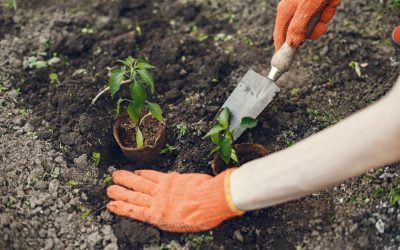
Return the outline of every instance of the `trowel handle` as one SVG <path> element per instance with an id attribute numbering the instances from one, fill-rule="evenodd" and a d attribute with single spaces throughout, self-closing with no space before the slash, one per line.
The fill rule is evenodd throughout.
<path id="1" fill-rule="evenodd" d="M 294 48 L 290 46 L 285 42 L 281 48 L 277 51 L 275 53 L 271 61 L 271 70 L 268 76 L 271 80 L 276 81 L 280 78 L 281 75 L 289 70 L 294 60 L 296 55 L 299 48 Z M 310 22 L 308 26 L 307 36 L 308 38 L 311 34 L 316 24 L 317 24 L 321 17 L 321 13 L 319 13 L 313 17 Z"/>

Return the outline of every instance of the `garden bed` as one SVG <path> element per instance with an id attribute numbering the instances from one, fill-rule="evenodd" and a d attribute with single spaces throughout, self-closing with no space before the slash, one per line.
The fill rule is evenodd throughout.
<path id="1" fill-rule="evenodd" d="M 0 105 L 1 111 L 0 140 L 0 234 L 3 239 L 0 248 L 21 247 L 43 247 L 50 238 L 62 248 L 76 243 L 81 246 L 92 244 L 94 248 L 114 247 L 112 235 L 105 240 L 96 240 L 95 232 L 105 239 L 104 228 L 111 227 L 121 249 L 155 246 L 169 247 L 186 245 L 211 248 L 276 248 L 293 249 L 297 247 L 371 248 L 375 246 L 395 246 L 400 244 L 400 208 L 389 203 L 388 195 L 400 172 L 399 165 L 372 172 L 331 189 L 297 201 L 250 213 L 225 223 L 211 232 L 196 234 L 174 234 L 162 232 L 148 225 L 110 215 L 104 208 L 107 201 L 105 189 L 109 182 L 109 175 L 113 169 L 136 170 L 144 167 L 162 171 L 197 172 L 212 174 L 209 152 L 212 144 L 202 139 L 212 125 L 214 117 L 239 80 L 250 67 L 265 75 L 273 52 L 272 36 L 276 6 L 275 1 L 230 1 L 214 0 L 203 4 L 199 1 L 76 1 L 18 1 L 17 10 L 0 8 Z M 283 149 L 376 101 L 390 89 L 399 73 L 399 65 L 393 60 L 394 52 L 388 39 L 400 16 L 387 5 L 356 0 L 344 2 L 325 36 L 317 42 L 304 45 L 290 72 L 278 82 L 281 92 L 260 116 L 258 126 L 242 136 L 238 142 L 252 142 L 264 145 L 272 152 Z M 108 67 L 119 65 L 117 60 L 131 56 L 147 58 L 155 67 L 156 94 L 154 99 L 161 105 L 166 117 L 167 143 L 172 146 L 152 165 L 131 164 L 126 160 L 113 138 L 112 129 L 115 118 L 115 102 L 108 93 L 91 106 L 91 101 L 107 82 Z M 27 188 L 28 175 L 44 167 L 42 157 L 37 165 L 15 154 L 30 156 L 49 154 L 53 167 L 45 178 L 44 172 L 34 176 L 34 182 L 44 181 L 45 191 L 50 183 L 58 181 L 61 188 L 56 190 L 48 206 L 62 199 L 68 205 L 73 198 L 78 203 L 65 211 L 78 217 L 71 225 L 86 228 L 79 234 L 63 232 L 53 221 L 59 214 L 51 212 L 52 216 L 36 215 L 55 234 L 39 236 L 40 223 L 32 223 L 32 194 L 41 190 L 33 184 Z M 39 151 L 20 146 L 27 142 L 43 145 Z M 31 60 L 47 62 L 47 66 L 40 69 Z M 48 79 L 50 73 L 57 73 L 57 81 Z M 55 167 L 59 167 L 59 175 L 53 173 Z M 59 62 L 51 63 L 53 58 L 60 58 Z M 14 165 L 17 171 L 12 172 L 9 167 Z M 91 160 L 93 152 L 100 153 Z M 41 205 L 44 212 L 47 205 Z"/>

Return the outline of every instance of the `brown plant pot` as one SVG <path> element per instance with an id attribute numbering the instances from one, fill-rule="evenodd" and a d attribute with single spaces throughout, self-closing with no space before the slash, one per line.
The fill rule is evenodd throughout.
<path id="1" fill-rule="evenodd" d="M 129 160 L 135 162 L 145 163 L 149 163 L 153 162 L 157 159 L 160 154 L 160 152 L 165 145 L 166 141 L 166 128 L 165 124 L 162 124 L 152 117 L 148 116 L 144 119 L 140 127 L 144 136 L 144 146 L 140 149 L 136 147 L 135 130 L 136 126 L 132 123 L 127 113 L 117 117 L 113 129 L 113 134 L 116 141 L 122 151 Z M 158 127 L 153 127 L 156 125 Z"/>
<path id="2" fill-rule="evenodd" d="M 243 144 L 235 144 L 234 147 L 241 165 L 242 165 L 253 160 L 263 157 L 269 154 L 269 152 L 263 145 L 257 144 L 245 143 L 241 143 Z M 232 161 L 229 165 L 226 165 L 219 155 L 216 155 L 212 161 L 212 167 L 214 174 L 218 174 L 227 169 L 227 168 L 238 167 L 236 163 Z"/>

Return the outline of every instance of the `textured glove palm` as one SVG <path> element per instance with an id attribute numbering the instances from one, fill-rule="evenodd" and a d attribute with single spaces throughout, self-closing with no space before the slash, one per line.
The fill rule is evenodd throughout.
<path id="1" fill-rule="evenodd" d="M 118 185 L 111 185 L 107 190 L 107 195 L 113 200 L 106 206 L 110 211 L 116 214 L 152 224 L 161 229 L 166 231 L 177 232 L 195 232 L 208 230 L 214 228 L 227 219 L 243 214 L 243 212 L 236 209 L 231 201 L 229 191 L 229 176 L 232 170 L 228 170 L 215 177 L 203 174 L 189 174 L 169 173 L 167 174 L 151 170 L 141 170 L 133 172 L 120 170 L 113 173 L 113 182 Z"/>

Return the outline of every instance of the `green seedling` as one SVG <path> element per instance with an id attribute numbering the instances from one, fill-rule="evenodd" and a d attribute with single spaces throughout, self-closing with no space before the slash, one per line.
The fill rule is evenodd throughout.
<path id="1" fill-rule="evenodd" d="M 397 204 L 399 207 L 400 205 L 400 184 L 398 183 L 400 180 L 400 178 L 399 178 L 396 184 L 392 184 L 390 188 L 390 190 L 388 196 L 390 204 L 391 205 L 393 206 Z"/>
<path id="2" fill-rule="evenodd" d="M 198 27 L 195 25 L 194 24 L 191 28 L 191 34 L 195 39 L 196 37 L 197 41 L 201 43 L 207 40 L 209 36 L 204 33 L 198 30 Z"/>
<path id="3" fill-rule="evenodd" d="M 91 28 L 89 27 L 85 27 L 81 29 L 81 33 L 88 34 L 93 34 L 94 32 L 95 31 Z"/>
<path id="4" fill-rule="evenodd" d="M 17 9 L 17 1 L 15 0 L 3 0 L 3 5 L 8 8 L 11 8 L 15 10 Z"/>
<path id="5" fill-rule="evenodd" d="M 166 144 L 165 148 L 160 151 L 161 156 L 163 154 L 164 154 L 172 152 L 176 150 L 176 147 L 172 146 L 173 145 Z"/>
<path id="6" fill-rule="evenodd" d="M 130 94 L 131 94 L 130 99 L 124 99 L 120 98 L 118 101 L 116 110 L 119 115 L 122 103 L 127 102 L 128 104 L 126 110 L 132 122 L 136 127 L 136 144 L 138 148 L 142 148 L 144 145 L 144 139 L 140 127 L 144 119 L 145 118 L 150 115 L 160 122 L 164 124 L 164 120 L 161 107 L 156 103 L 148 101 L 149 94 L 154 94 L 154 80 L 151 71 L 155 68 L 143 59 L 137 59 L 130 56 L 124 60 L 119 61 L 124 65 L 119 68 L 113 70 L 109 79 L 109 88 L 112 98 L 118 92 L 122 84 L 127 80 L 129 84 Z M 149 112 L 146 115 L 142 116 L 143 111 Z"/>
<path id="7" fill-rule="evenodd" d="M 187 134 L 188 130 L 188 128 L 186 124 L 185 123 L 181 123 L 177 125 L 178 132 L 177 130 L 178 139 L 182 138 L 183 136 Z"/>
<path id="8" fill-rule="evenodd" d="M 112 183 L 112 176 L 109 174 L 104 174 L 103 177 L 103 181 L 105 185 L 111 185 Z"/>
<path id="9" fill-rule="evenodd" d="M 82 213 L 81 215 L 81 219 L 87 219 L 90 215 L 92 212 L 92 210 L 88 208 L 83 207 L 85 206 L 80 206 L 80 209 Z"/>
<path id="10" fill-rule="evenodd" d="M 229 129 L 229 123 L 231 115 L 229 109 L 225 107 L 220 113 L 217 118 L 217 124 L 213 126 L 209 132 L 203 138 L 210 137 L 215 146 L 211 151 L 210 156 L 218 152 L 219 155 L 226 165 L 227 165 L 232 161 L 239 164 L 239 160 L 235 150 L 233 147 L 233 131 Z M 241 127 L 250 129 L 256 127 L 258 122 L 256 119 L 249 117 L 244 117 L 241 121 Z"/>
<path id="11" fill-rule="evenodd" d="M 21 94 L 21 88 L 19 87 L 15 89 L 16 94 L 19 95 Z"/>
<path id="12" fill-rule="evenodd" d="M 396 11 L 400 10 L 400 0 L 391 0 L 390 3 L 390 7 L 392 11 Z"/>
<path id="13" fill-rule="evenodd" d="M 57 55 L 56 53 L 52 55 L 54 56 L 48 60 L 42 59 L 48 54 L 44 52 L 42 53 L 39 52 L 35 54 L 37 55 L 31 56 L 28 59 L 28 61 L 29 65 L 27 66 L 31 69 L 41 69 L 46 68 L 50 66 L 52 66 L 60 62 L 61 60 Z"/>
<path id="14" fill-rule="evenodd" d="M 99 166 L 101 158 L 101 154 L 98 152 L 93 152 L 91 158 L 93 162 L 95 167 Z"/>
<path id="15" fill-rule="evenodd" d="M 51 84 L 56 86 L 60 84 L 60 81 L 59 81 L 57 73 L 50 73 L 49 76 L 50 82 Z"/>
<path id="16" fill-rule="evenodd" d="M 217 124 L 213 126 L 209 132 L 203 138 L 210 137 L 215 146 L 211 151 L 210 156 L 218 152 L 219 155 L 224 162 L 228 165 L 232 159 L 235 163 L 239 163 L 239 161 L 235 150 L 233 147 L 233 131 L 229 131 L 229 126 L 230 112 L 228 108 L 224 108 L 220 113 L 217 118 Z"/>
<path id="17" fill-rule="evenodd" d="M 2 92 L 7 90 L 7 88 L 0 84 L 0 93 L 2 93 Z"/>
<path id="18" fill-rule="evenodd" d="M 31 110 L 22 108 L 18 110 L 19 114 L 23 116 L 28 117 L 30 113 L 30 111 Z"/>
<path id="19" fill-rule="evenodd" d="M 77 181 L 73 180 L 69 180 L 67 183 L 67 185 L 71 187 L 72 188 L 73 188 L 79 184 Z"/>
<path id="20" fill-rule="evenodd" d="M 28 131 L 30 132 L 27 132 L 27 137 L 32 140 L 36 139 L 38 136 L 37 137 L 37 132 L 32 131 Z"/>

